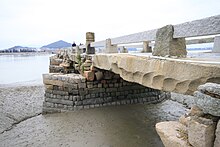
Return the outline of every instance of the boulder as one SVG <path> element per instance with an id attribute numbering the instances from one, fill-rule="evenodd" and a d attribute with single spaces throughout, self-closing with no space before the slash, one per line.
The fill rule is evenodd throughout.
<path id="1" fill-rule="evenodd" d="M 215 135 L 215 131 L 216 123 L 214 122 L 210 119 L 208 119 L 200 117 L 192 117 L 194 118 L 189 121 L 188 130 L 188 140 L 190 144 L 194 147 L 212 147 L 214 142 Z"/>
<path id="2" fill-rule="evenodd" d="M 187 143 L 187 140 L 183 140 L 183 139 L 177 137 L 178 132 L 177 129 L 180 128 L 185 128 L 185 126 L 178 122 L 174 121 L 170 121 L 166 122 L 161 122 L 156 124 L 156 130 L 162 141 L 165 147 L 187 147 L 191 146 Z"/>
<path id="3" fill-rule="evenodd" d="M 196 98 L 195 104 L 200 107 L 203 111 L 205 113 L 212 114 L 210 115 L 216 116 L 220 116 L 220 99 L 214 98 L 208 95 L 202 93 L 198 91 L 197 91 L 193 93 L 195 94 L 194 95 Z"/>
<path id="4" fill-rule="evenodd" d="M 209 95 L 213 97 L 218 98 L 220 99 L 220 84 L 212 83 L 207 83 L 203 85 L 200 85 L 198 88 L 199 91 L 205 94 Z"/>

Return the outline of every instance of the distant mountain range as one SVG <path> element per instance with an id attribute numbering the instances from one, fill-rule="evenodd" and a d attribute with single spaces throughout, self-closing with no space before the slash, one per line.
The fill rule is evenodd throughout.
<path id="1" fill-rule="evenodd" d="M 1 50 L 0 51 L 1 52 L 7 52 L 5 53 L 10 52 L 34 52 L 38 51 L 38 49 L 31 47 L 16 46 L 15 46 L 7 49 Z"/>
<path id="2" fill-rule="evenodd" d="M 41 47 L 41 49 L 57 49 L 67 47 L 71 47 L 72 44 L 64 41 L 62 40 L 58 41 L 57 41 L 49 44 Z"/>
<path id="3" fill-rule="evenodd" d="M 7 49 L 1 50 L 0 51 L 0 52 L 4 53 L 5 51 L 6 53 L 13 52 L 30 52 L 45 51 L 54 50 L 62 48 L 70 47 L 73 45 L 70 43 L 66 42 L 62 40 L 60 40 L 55 42 L 54 42 L 47 45 L 43 46 L 39 49 L 32 47 L 31 47 L 15 46 Z"/>

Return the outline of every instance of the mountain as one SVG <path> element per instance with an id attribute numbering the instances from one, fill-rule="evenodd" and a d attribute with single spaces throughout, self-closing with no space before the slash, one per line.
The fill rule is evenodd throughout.
<path id="1" fill-rule="evenodd" d="M 47 48 L 51 49 L 55 49 L 67 47 L 71 47 L 71 43 L 66 42 L 62 40 L 58 41 L 57 41 L 47 45 L 41 47 L 41 49 L 49 49 Z"/>
<path id="2" fill-rule="evenodd" d="M 7 52 L 5 53 L 12 52 L 35 52 L 38 50 L 36 48 L 30 47 L 29 47 L 15 46 L 13 47 L 7 49 L 1 50 L 0 51 L 1 52 Z"/>

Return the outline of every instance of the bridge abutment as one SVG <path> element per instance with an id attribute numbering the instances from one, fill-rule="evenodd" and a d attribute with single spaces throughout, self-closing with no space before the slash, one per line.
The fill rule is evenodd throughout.
<path id="1" fill-rule="evenodd" d="M 120 76 L 109 71 L 100 70 L 97 72 L 102 72 L 103 78 L 100 80 L 89 81 L 84 77 L 82 75 L 73 73 L 69 74 L 55 73 L 43 74 L 43 80 L 46 88 L 45 93 L 45 98 L 43 106 L 43 113 L 57 112 L 70 111 L 82 109 L 92 108 L 105 106 L 116 105 L 132 104 L 141 103 L 157 103 L 165 99 L 170 97 L 170 93 L 157 90 L 143 86 L 138 84 L 125 81 Z"/>

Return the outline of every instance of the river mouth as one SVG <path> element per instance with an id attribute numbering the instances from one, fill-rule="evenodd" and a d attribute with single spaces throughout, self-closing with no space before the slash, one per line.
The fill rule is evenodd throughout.
<path id="1" fill-rule="evenodd" d="M 10 131 L 6 131 L 0 135 L 0 146 L 59 146 L 96 147 L 140 147 L 144 146 L 151 147 L 162 147 L 163 145 L 159 137 L 156 132 L 155 127 L 156 122 L 168 120 L 177 120 L 179 116 L 185 113 L 186 109 L 178 103 L 168 100 L 157 104 L 141 104 L 117 106 L 111 106 L 77 111 L 64 113 L 41 115 L 28 119 L 14 126 Z"/>

